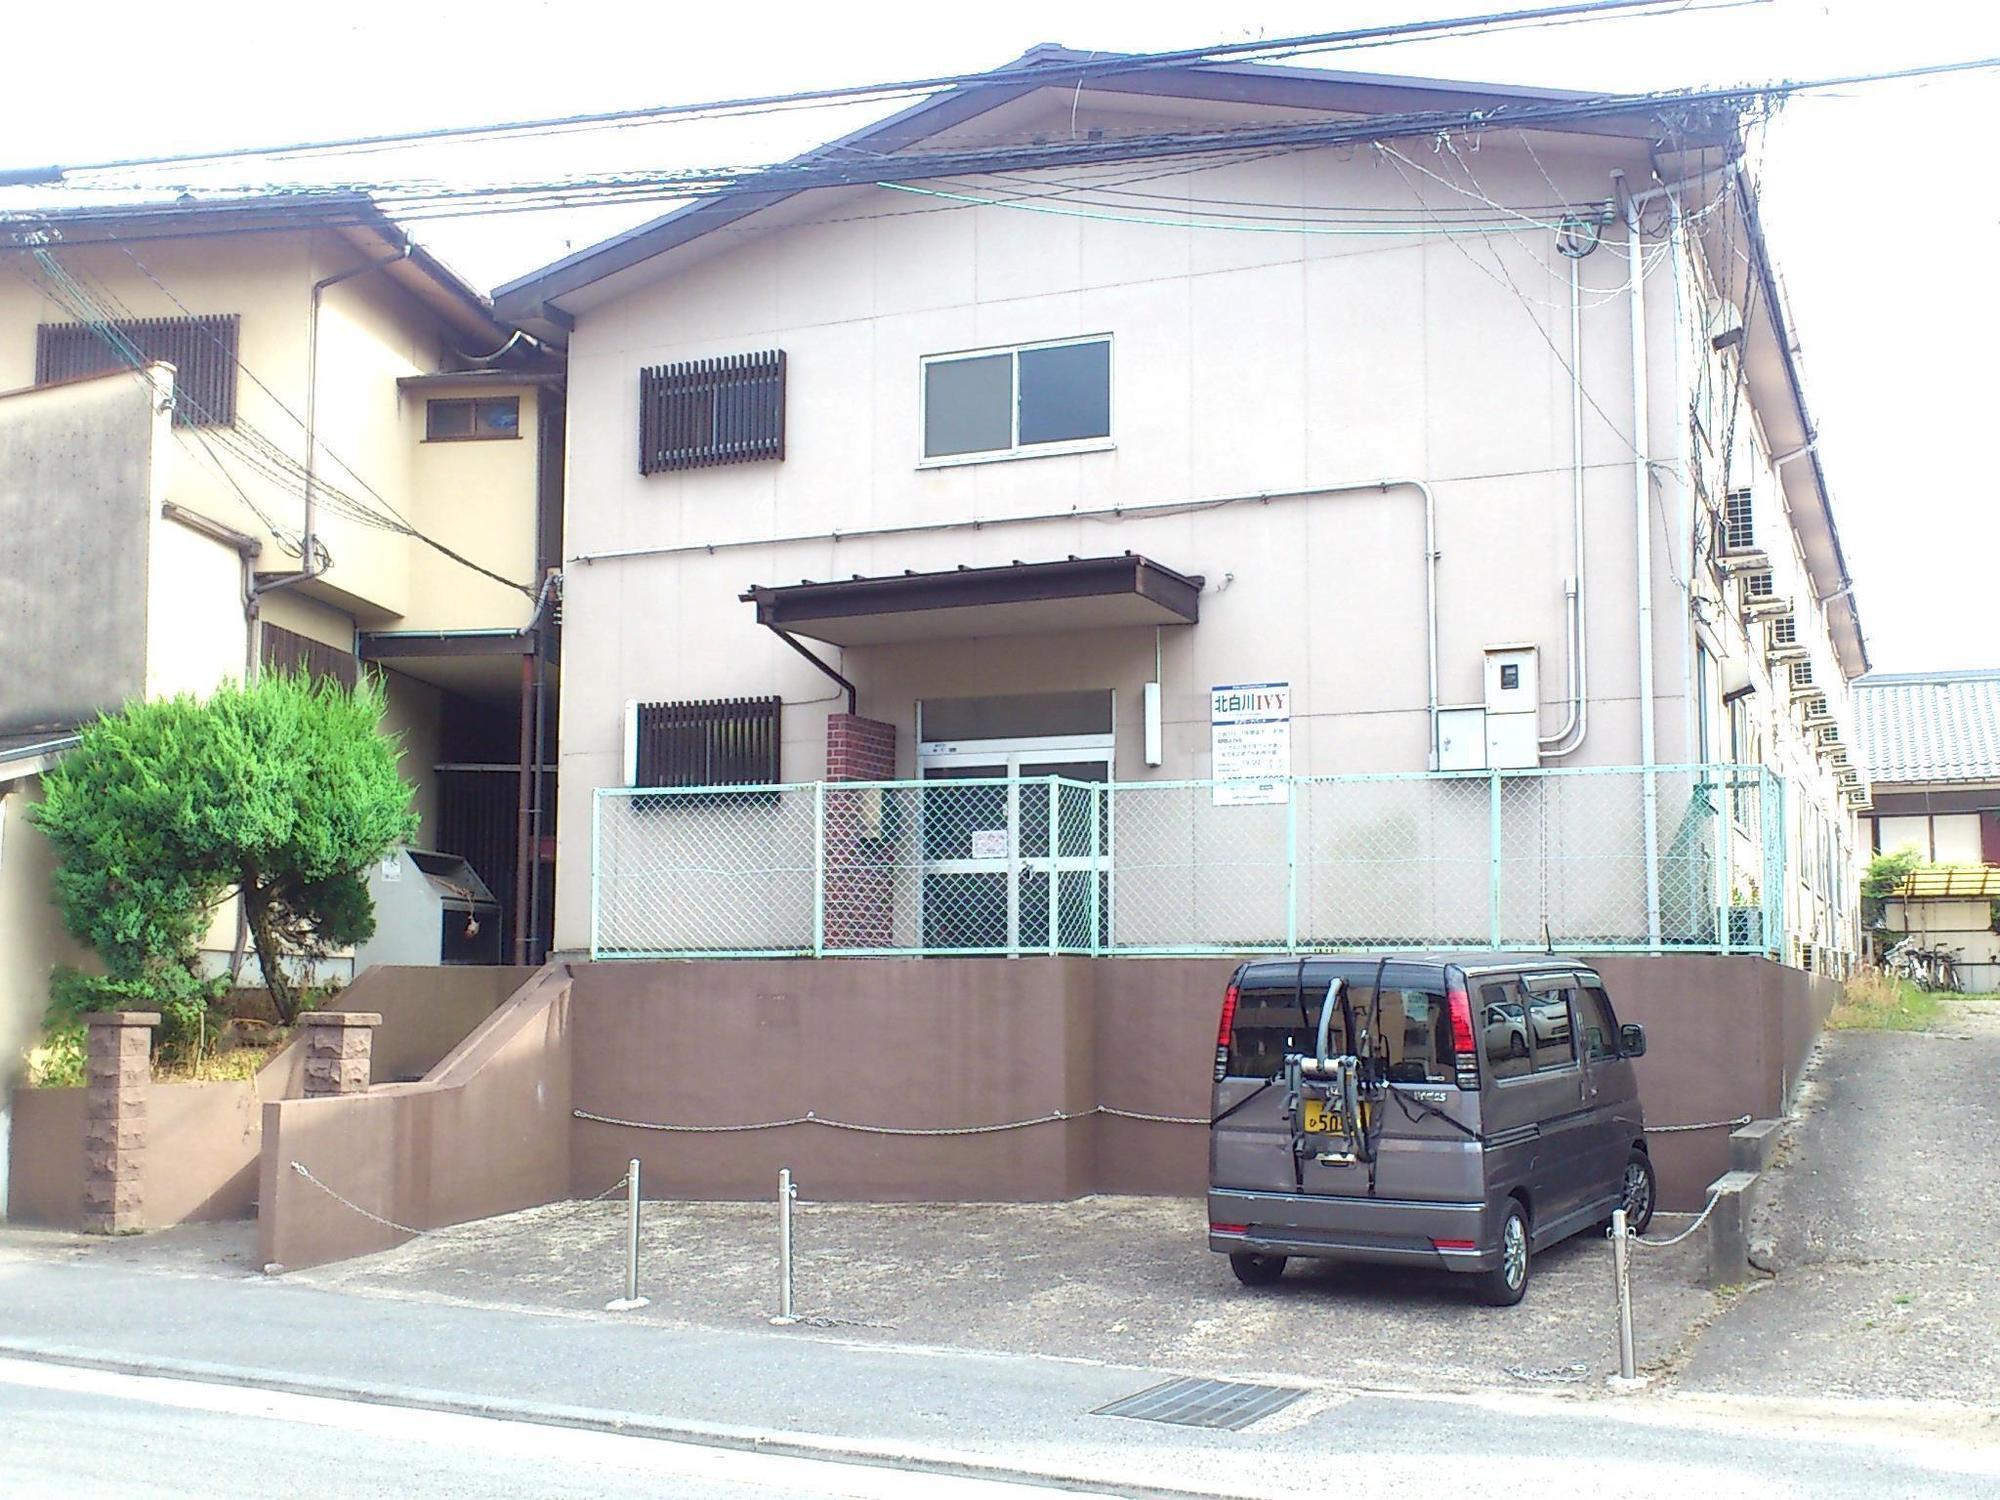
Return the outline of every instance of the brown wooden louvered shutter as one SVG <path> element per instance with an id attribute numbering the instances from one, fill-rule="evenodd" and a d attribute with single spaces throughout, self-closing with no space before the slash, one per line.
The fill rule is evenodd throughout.
<path id="1" fill-rule="evenodd" d="M 644 474 L 771 459 L 784 459 L 787 355 L 781 349 L 643 368 L 640 373 L 640 471 Z"/>
<path id="2" fill-rule="evenodd" d="M 176 366 L 175 424 L 186 426 L 228 426 L 235 422 L 239 320 L 238 315 L 118 320 L 102 324 L 63 323 L 38 326 L 35 384 L 44 385 L 132 367 L 134 352 L 143 362 L 166 361 Z"/>
<path id="3" fill-rule="evenodd" d="M 782 700 L 774 696 L 761 698 L 638 705 L 637 783 L 645 787 L 754 785 L 778 782 Z"/>

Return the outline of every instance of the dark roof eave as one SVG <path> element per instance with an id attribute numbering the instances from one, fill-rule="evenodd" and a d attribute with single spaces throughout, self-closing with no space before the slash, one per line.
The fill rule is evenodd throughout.
<path id="1" fill-rule="evenodd" d="M 1106 91 L 1251 103 L 1275 107 L 1370 113 L 1369 104 L 1457 107 L 1564 104 L 1602 98 L 1594 94 L 1238 63 L 1200 65 L 1138 73 L 1093 75 L 1089 86 Z M 758 191 L 752 177 L 744 187 L 693 202 L 499 286 L 492 295 L 498 317 L 521 319 L 558 308 L 556 300 L 793 196 L 828 184 Z M 1083 61 L 1089 54 L 1039 48 L 997 71 L 1006 72 L 1032 59 L 1053 59 L 1046 78 L 957 88 L 926 98 L 898 113 L 791 159 L 786 167 L 810 164 L 865 142 L 874 153 L 892 153 L 1026 94 L 1061 81 L 1062 63 Z M 1617 124 L 1630 117 L 1650 118 L 1642 103 L 1627 116 L 1614 114 L 1555 127 L 1596 134 L 1652 136 Z M 1496 118 L 1495 128 L 1534 128 L 1533 120 L 1514 127 Z M 955 175 L 969 170 L 961 164 L 951 168 Z"/>
<path id="2" fill-rule="evenodd" d="M 1810 443 L 1817 443 L 1817 430 L 1805 398 L 1802 375 L 1756 199 L 1746 173 L 1739 169 L 1734 174 L 1736 191 L 1752 247 L 1752 259 L 1760 280 L 1760 292 L 1771 318 L 1800 424 Z M 1841 593 L 1825 600 L 1829 607 L 1842 606 L 1850 619 L 1860 670 L 1847 672 L 1850 679 L 1867 673 L 1871 665 L 1859 612 L 1851 593 L 1853 582 L 1833 511 L 1826 474 L 1816 445 L 1806 454 L 1831 546 Z"/>
<path id="3" fill-rule="evenodd" d="M 753 586 L 738 597 L 756 606 L 757 623 L 782 630 L 811 621 L 988 604 L 1028 603 L 1114 593 L 1136 594 L 1192 623 L 1199 618 L 1198 598 L 1206 580 L 1199 575 L 1183 575 L 1136 553 L 1115 556 L 993 566 L 774 586 Z"/>

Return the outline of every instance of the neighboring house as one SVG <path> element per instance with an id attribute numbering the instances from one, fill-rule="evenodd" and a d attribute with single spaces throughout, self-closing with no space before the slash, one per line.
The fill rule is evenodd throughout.
<path id="1" fill-rule="evenodd" d="M 562 360 L 494 316 L 488 299 L 413 243 L 364 198 L 346 194 L 29 215 L 0 219 L 0 738 L 0 1014 L 39 1020 L 51 961 L 75 956 L 47 902 L 48 849 L 22 815 L 37 796 L 38 776 L 90 716 L 141 696 L 203 691 L 270 666 L 306 667 L 352 683 L 363 670 L 381 671 L 427 845 L 468 855 L 505 904 L 508 941 L 543 950 L 551 875 L 524 837 L 539 719 L 552 745 L 555 613 L 545 577 L 559 556 Z M 203 955 L 218 970 L 243 955 L 233 908 L 218 914 Z"/>
<path id="2" fill-rule="evenodd" d="M 1856 945 L 1849 682 L 1868 660 L 1733 112 L 1629 106 L 1562 118 L 1579 95 L 1250 65 L 1203 65 L 1077 76 L 1087 54 L 1042 47 L 1003 70 L 499 289 L 498 314 L 569 350 L 569 463 L 557 947 L 606 953 L 1156 951 L 1463 940 L 1768 951 L 1806 966 L 1842 966 Z M 820 779 L 993 785 L 814 793 Z M 730 797 L 684 789 L 732 781 L 797 787 Z"/>
<path id="3" fill-rule="evenodd" d="M 1914 851 L 1927 864 L 1973 867 L 1947 876 L 1939 872 L 1917 876 L 1904 898 L 1888 901 L 1883 920 L 1889 929 L 1919 933 L 1930 944 L 1959 952 L 1961 981 L 1970 990 L 2000 989 L 2000 940 L 1994 935 L 2000 890 L 2000 668 L 1946 672 L 1872 674 L 1853 685 L 1862 756 L 1873 788 L 1872 814 L 1864 819 L 1863 845 L 1866 852 Z"/>

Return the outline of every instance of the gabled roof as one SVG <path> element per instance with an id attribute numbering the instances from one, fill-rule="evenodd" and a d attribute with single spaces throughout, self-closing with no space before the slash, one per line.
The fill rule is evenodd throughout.
<path id="1" fill-rule="evenodd" d="M 513 327 L 497 321 L 491 301 L 474 285 L 411 238 L 364 193 L 349 191 L 305 191 L 257 196 L 93 205 L 89 207 L 0 211 L 0 253 L 92 243 L 132 244 L 273 232 L 327 231 L 338 234 L 362 253 L 379 259 L 403 251 L 403 258 L 384 268 L 388 275 L 477 348 L 467 352 L 484 353 L 507 338 Z"/>
<path id="2" fill-rule="evenodd" d="M 1095 71 L 1128 55 L 1042 44 L 994 70 L 993 80 L 947 89 L 879 122 L 819 146 L 764 173 L 748 174 L 736 188 L 691 203 L 498 287 L 493 295 L 499 314 L 553 336 L 569 322 L 559 299 L 814 187 L 873 183 L 883 175 L 882 156 L 895 154 L 898 181 L 982 171 L 978 152 L 919 150 L 945 132 L 1038 90 L 1050 87 L 1355 116 L 1434 111 L 1502 115 L 1508 110 L 1605 100 L 1600 94 L 1248 63 L 1198 63 L 1161 67 L 1132 55 L 1133 71 Z M 1655 141 L 1665 131 L 1656 106 L 1636 98 L 1630 109 L 1614 106 L 1588 117 L 1551 122 L 1541 128 Z M 989 168 L 1024 169 L 1080 160 L 1078 143 L 1066 141 L 1045 147 L 1047 161 L 1017 147 L 993 155 Z M 1713 129 L 1692 131 L 1705 144 L 1733 140 L 1734 111 L 1713 110 Z M 1087 160 L 1114 161 L 1140 154 L 1137 148 L 1109 138 L 1089 146 Z M 1189 152 L 1241 146 L 1238 137 L 1217 132 L 1210 146 L 1191 140 Z"/>
<path id="3" fill-rule="evenodd" d="M 1899 782 L 2000 781 L 2000 668 L 1951 672 L 1870 675 L 1853 683 L 1853 696 L 1861 752 L 1874 785 Z"/>

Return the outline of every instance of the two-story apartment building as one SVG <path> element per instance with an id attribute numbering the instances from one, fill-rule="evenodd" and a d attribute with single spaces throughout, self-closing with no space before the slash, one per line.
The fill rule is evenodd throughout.
<path id="1" fill-rule="evenodd" d="M 962 87 L 500 289 L 498 314 L 568 349 L 570 380 L 557 947 L 601 952 L 1179 952 L 1450 941 L 1745 950 L 1837 966 L 1853 948 L 1853 808 L 1866 794 L 1845 756 L 1848 684 L 1866 651 L 1733 110 L 1259 65 L 1203 65 L 1075 74 L 1086 53 L 1038 47 L 991 84 Z"/>
<path id="2" fill-rule="evenodd" d="M 138 696 L 204 691 L 272 664 L 308 667 L 351 682 L 365 669 L 381 673 L 428 847 L 465 854 L 503 905 L 507 954 L 540 952 L 552 874 L 537 853 L 539 743 L 554 744 L 555 598 L 547 578 L 559 555 L 563 361 L 494 315 L 488 298 L 416 244 L 363 196 L 306 196 L 54 212 L 0 220 L 0 736 L 0 906 L 6 1011 L 39 1018 L 51 960 L 70 956 L 47 898 L 47 851 L 25 819 L 39 773 L 87 717 Z M 234 910 L 218 912 L 204 955 L 217 968 L 243 960 Z"/>

